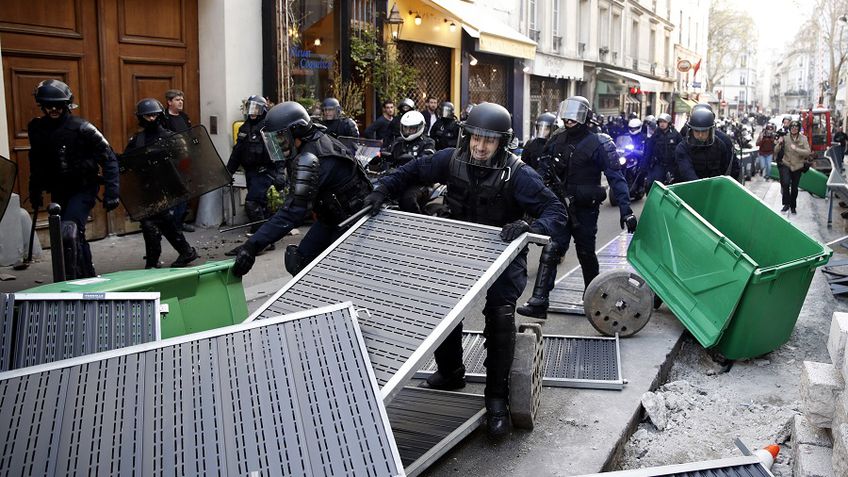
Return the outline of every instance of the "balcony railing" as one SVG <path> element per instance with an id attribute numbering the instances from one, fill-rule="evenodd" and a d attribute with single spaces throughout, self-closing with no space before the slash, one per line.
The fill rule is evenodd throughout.
<path id="1" fill-rule="evenodd" d="M 552 39 L 552 45 L 553 51 L 558 52 L 560 52 L 562 47 L 562 40 L 563 40 L 561 36 L 553 36 Z"/>
<path id="2" fill-rule="evenodd" d="M 586 49 L 586 43 L 581 43 L 578 43 L 578 54 L 581 58 L 584 57 Z"/>
<path id="3" fill-rule="evenodd" d="M 536 42 L 539 42 L 541 34 L 540 30 L 529 29 L 529 35 L 532 40 Z"/>

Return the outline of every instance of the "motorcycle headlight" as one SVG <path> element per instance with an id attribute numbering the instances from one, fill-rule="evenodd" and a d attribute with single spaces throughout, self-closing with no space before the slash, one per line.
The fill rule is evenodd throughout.
<path id="1" fill-rule="evenodd" d="M 625 166 L 627 162 L 627 161 L 626 157 L 620 156 L 619 158 L 619 162 L 621 166 Z"/>
<path id="2" fill-rule="evenodd" d="M 634 145 L 630 144 L 626 145 L 625 148 L 629 151 L 634 149 Z"/>

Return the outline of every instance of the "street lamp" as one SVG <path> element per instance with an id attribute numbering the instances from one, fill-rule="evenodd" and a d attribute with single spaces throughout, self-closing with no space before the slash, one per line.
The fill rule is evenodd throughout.
<path id="1" fill-rule="evenodd" d="M 404 22 L 403 18 L 400 16 L 398 7 L 396 2 L 390 12 L 389 17 L 385 20 L 385 24 L 388 25 L 393 42 L 399 39 L 400 35 Z"/>

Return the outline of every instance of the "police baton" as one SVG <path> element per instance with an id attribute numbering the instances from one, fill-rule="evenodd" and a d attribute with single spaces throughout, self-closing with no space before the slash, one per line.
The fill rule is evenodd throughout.
<path id="1" fill-rule="evenodd" d="M 244 224 L 230 227 L 221 229 L 218 230 L 218 233 L 222 233 L 242 228 L 249 227 L 254 225 L 263 224 L 269 220 L 267 219 L 251 222 Z"/>
<path id="2" fill-rule="evenodd" d="M 343 230 L 349 228 L 350 226 L 361 218 L 367 216 L 371 212 L 372 208 L 370 207 L 365 207 L 352 215 L 346 219 L 337 226 L 338 228 Z"/>

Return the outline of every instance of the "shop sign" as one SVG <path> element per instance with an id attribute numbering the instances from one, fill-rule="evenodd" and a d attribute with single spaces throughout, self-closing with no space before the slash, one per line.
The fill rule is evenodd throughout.
<path id="1" fill-rule="evenodd" d="M 690 61 L 685 59 L 682 59 L 677 62 L 677 67 L 678 71 L 683 72 L 687 72 L 691 69 L 692 65 Z"/>
<path id="2" fill-rule="evenodd" d="M 304 50 L 297 47 L 292 47 L 290 50 L 290 56 L 295 60 L 294 62 L 296 67 L 301 69 L 318 70 L 331 70 L 334 61 L 327 55 L 320 55 L 308 50 Z"/>

